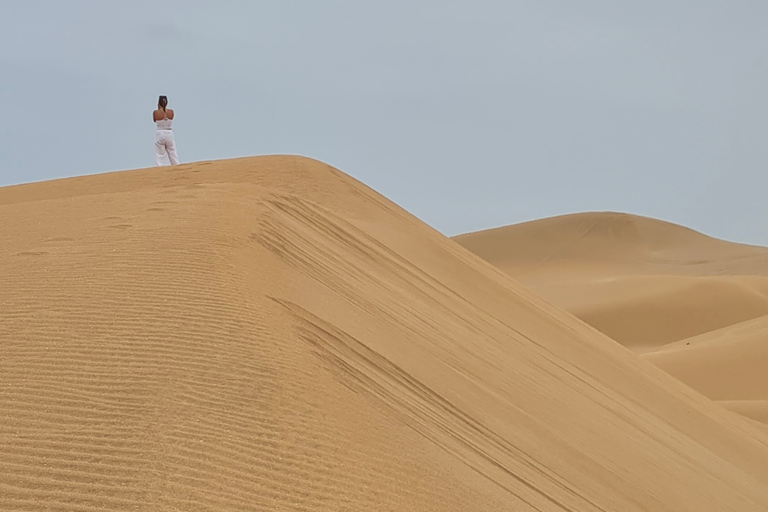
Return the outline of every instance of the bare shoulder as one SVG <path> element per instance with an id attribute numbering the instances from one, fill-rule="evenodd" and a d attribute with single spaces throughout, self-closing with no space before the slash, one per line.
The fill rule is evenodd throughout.
<path id="1" fill-rule="evenodd" d="M 162 111 L 158 109 L 153 111 L 153 121 L 157 121 L 161 119 L 162 119 Z"/>
<path id="2" fill-rule="evenodd" d="M 167 109 L 166 113 L 168 118 L 170 119 L 174 119 L 174 110 L 172 109 Z"/>

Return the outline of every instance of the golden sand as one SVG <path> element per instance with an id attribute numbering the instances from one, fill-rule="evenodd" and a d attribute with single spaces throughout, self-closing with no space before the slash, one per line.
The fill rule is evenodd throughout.
<path id="1" fill-rule="evenodd" d="M 768 424 L 768 294 L 768 249 L 718 240 L 677 225 L 632 215 L 609 213 L 590 213 L 558 217 L 458 236 L 455 240 L 515 278 L 554 304 L 568 311 L 670 373 L 685 383 L 731 410 Z"/>
<path id="2" fill-rule="evenodd" d="M 768 433 L 749 420 L 729 412 L 573 316 L 549 304 L 505 274 L 346 175 L 319 162 L 295 157 L 261 157 L 98 175 L 0 189 L 0 510 L 75 510 L 218 511 L 222 510 L 489 511 L 768 511 Z"/>

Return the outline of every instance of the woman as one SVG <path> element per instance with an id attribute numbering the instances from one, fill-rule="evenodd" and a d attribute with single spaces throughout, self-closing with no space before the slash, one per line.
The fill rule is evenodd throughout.
<path id="1" fill-rule="evenodd" d="M 153 120 L 156 124 L 157 128 L 155 138 L 156 158 L 157 166 L 168 165 L 167 161 L 170 160 L 170 165 L 178 165 L 179 163 L 176 150 L 174 137 L 172 129 L 172 121 L 174 118 L 174 111 L 171 109 L 166 109 L 168 101 L 166 96 L 160 95 L 158 102 L 158 109 L 153 112 Z"/>

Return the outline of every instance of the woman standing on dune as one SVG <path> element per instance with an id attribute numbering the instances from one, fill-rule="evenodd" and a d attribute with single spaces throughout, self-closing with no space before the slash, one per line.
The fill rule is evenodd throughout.
<path id="1" fill-rule="evenodd" d="M 157 166 L 161 166 L 168 165 L 168 160 L 170 160 L 170 165 L 178 165 L 179 163 L 175 145 L 175 141 L 172 129 L 172 122 L 174 118 L 174 111 L 171 109 L 166 109 L 168 101 L 167 96 L 161 95 L 158 101 L 158 108 L 153 113 L 153 120 L 156 124 L 155 145 Z"/>

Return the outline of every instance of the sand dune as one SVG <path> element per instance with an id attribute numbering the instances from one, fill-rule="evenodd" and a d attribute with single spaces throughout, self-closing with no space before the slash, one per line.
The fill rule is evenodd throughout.
<path id="1" fill-rule="evenodd" d="M 0 188 L 0 347 L 0 510 L 318 510 L 763 511 L 768 509 L 768 433 L 727 411 L 588 326 L 542 300 L 487 263 L 344 174 L 318 162 L 294 157 L 268 157 L 182 165 L 170 170 L 151 169 Z M 754 255 L 746 251 L 735 256 L 745 262 Z"/>
<path id="2" fill-rule="evenodd" d="M 566 281 L 540 283 L 532 286 L 541 296 L 564 308 L 607 335 L 638 352 L 645 352 L 673 342 L 763 316 L 768 314 L 768 278 L 760 276 L 660 276 L 656 275 L 600 277 L 572 276 Z"/>
<path id="3" fill-rule="evenodd" d="M 729 410 L 754 420 L 761 423 L 768 433 L 768 400 L 729 400 L 727 401 L 718 401 L 719 404 Z"/>
<path id="4" fill-rule="evenodd" d="M 726 407 L 754 419 L 768 423 L 768 348 L 768 316 L 765 316 L 668 345 L 646 355 L 647 359 L 712 399 L 722 402 Z"/>
<path id="5" fill-rule="evenodd" d="M 471 233 L 454 237 L 455 241 L 507 273 L 516 277 L 533 280 L 561 272 L 572 273 L 574 269 L 600 275 L 682 275 L 699 276 L 722 275 L 768 275 L 768 248 L 737 244 L 716 239 L 684 227 L 662 221 L 634 215 L 607 212 L 566 215 Z"/>
<path id="6" fill-rule="evenodd" d="M 768 314 L 768 249 L 725 242 L 670 223 L 625 214 L 591 213 L 563 216 L 454 237 L 457 242 L 528 286 L 542 297 L 567 310 L 607 335 L 638 352 L 652 350 L 669 343 L 715 330 Z"/>
<path id="7" fill-rule="evenodd" d="M 687 384 L 731 410 L 760 421 L 768 421 L 768 383 L 764 369 L 768 359 L 768 323 L 768 249 L 717 240 L 683 227 L 656 220 L 622 214 L 591 213 L 559 217 L 459 236 L 455 240 L 527 285 L 552 303 L 565 309 L 622 344 L 641 354 Z"/>

